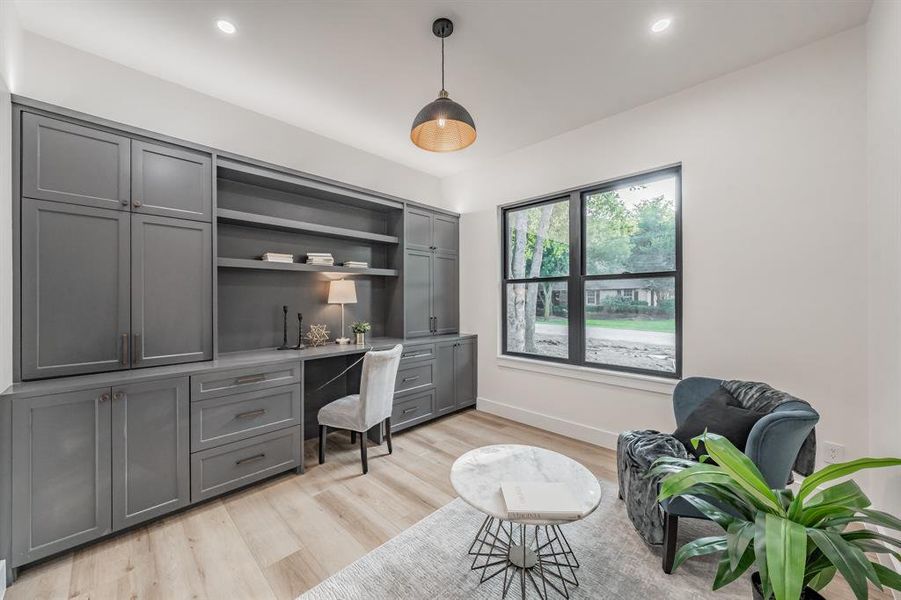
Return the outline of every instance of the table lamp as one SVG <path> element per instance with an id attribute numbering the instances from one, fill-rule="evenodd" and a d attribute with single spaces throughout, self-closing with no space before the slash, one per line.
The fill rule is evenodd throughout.
<path id="1" fill-rule="evenodd" d="M 354 281 L 341 279 L 342 280 L 330 281 L 328 304 L 341 304 L 341 336 L 344 336 L 345 331 L 344 310 L 344 305 L 349 303 L 354 304 L 357 300 Z M 347 344 L 351 341 L 349 337 L 340 337 L 336 339 L 336 343 L 341 344 Z"/>

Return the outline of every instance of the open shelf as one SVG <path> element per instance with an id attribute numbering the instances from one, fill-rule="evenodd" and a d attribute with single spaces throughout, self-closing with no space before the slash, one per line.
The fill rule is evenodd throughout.
<path id="1" fill-rule="evenodd" d="M 287 263 L 269 262 L 253 259 L 225 258 L 221 257 L 216 261 L 219 268 L 251 269 L 260 270 L 274 270 L 304 272 L 330 272 L 361 275 L 392 277 L 398 277 L 398 271 L 394 269 L 376 268 L 359 269 L 341 266 L 332 266 L 312 265 L 304 263 Z"/>
<path id="2" fill-rule="evenodd" d="M 399 244 L 399 237 L 387 235 L 337 227 L 322 225 L 306 222 L 227 209 L 218 209 L 216 218 L 219 222 L 266 229 L 293 232 L 302 232 L 336 238 L 387 244 Z"/>

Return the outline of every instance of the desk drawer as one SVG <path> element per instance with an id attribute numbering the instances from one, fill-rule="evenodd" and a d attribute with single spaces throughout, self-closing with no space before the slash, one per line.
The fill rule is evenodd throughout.
<path id="1" fill-rule="evenodd" d="M 434 362 L 426 362 L 424 363 L 418 363 L 398 369 L 395 385 L 395 393 L 403 392 L 413 390 L 418 388 L 432 385 L 434 381 Z"/>
<path id="2" fill-rule="evenodd" d="M 302 415 L 300 386 L 295 384 L 267 390 L 261 390 L 208 399 L 192 403 L 191 408 L 191 450 L 196 451 L 218 446 L 291 426 L 300 425 Z"/>
<path id="3" fill-rule="evenodd" d="M 301 362 L 292 363 L 286 363 L 263 365 L 197 375 L 191 377 L 191 400 L 195 401 L 238 393 L 271 388 L 301 382 Z"/>
<path id="4" fill-rule="evenodd" d="M 401 365 L 405 365 L 408 363 L 423 360 L 435 359 L 435 344 L 427 344 L 429 345 L 405 346 L 401 356 Z"/>
<path id="5" fill-rule="evenodd" d="M 408 427 L 426 420 L 433 414 L 434 410 L 435 390 L 433 389 L 417 394 L 413 394 L 405 397 L 395 398 L 391 425 L 393 431 Z"/>
<path id="6" fill-rule="evenodd" d="M 191 497 L 194 502 L 215 496 L 300 465 L 300 452 L 301 444 L 300 427 L 292 427 L 195 453 L 191 457 Z"/>

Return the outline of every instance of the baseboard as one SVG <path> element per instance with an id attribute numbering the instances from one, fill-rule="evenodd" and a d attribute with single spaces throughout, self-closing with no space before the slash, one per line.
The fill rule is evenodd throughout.
<path id="1" fill-rule="evenodd" d="M 525 409 L 482 397 L 477 398 L 477 409 L 492 414 L 568 437 L 615 450 L 618 434 L 598 428 L 537 412 Z"/>

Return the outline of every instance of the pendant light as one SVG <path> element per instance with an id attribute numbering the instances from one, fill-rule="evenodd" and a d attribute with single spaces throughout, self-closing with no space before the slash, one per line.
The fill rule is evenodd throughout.
<path id="1" fill-rule="evenodd" d="M 433 34 L 441 39 L 441 88 L 438 98 L 424 107 L 416 116 L 413 122 L 410 136 L 413 143 L 420 148 L 434 152 L 449 152 L 463 149 L 471 145 L 476 139 L 476 128 L 472 117 L 464 107 L 450 99 L 444 87 L 444 40 L 453 33 L 453 24 L 448 18 L 439 18 L 433 22 L 432 28 Z"/>

